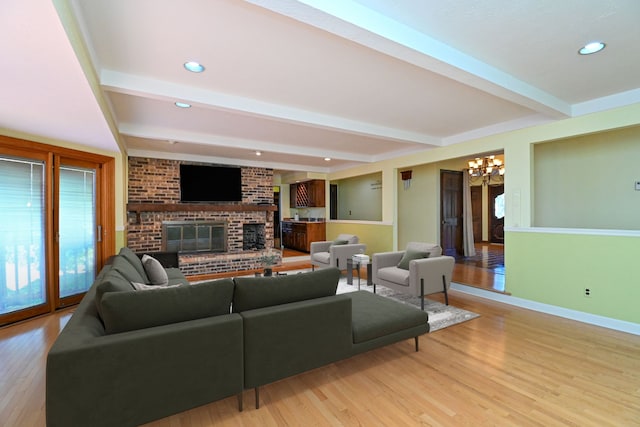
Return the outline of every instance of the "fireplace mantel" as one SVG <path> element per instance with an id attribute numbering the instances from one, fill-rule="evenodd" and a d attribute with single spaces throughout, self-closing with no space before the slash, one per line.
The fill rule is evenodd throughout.
<path id="1" fill-rule="evenodd" d="M 140 214 L 143 212 L 181 212 L 204 211 L 225 211 L 230 212 L 267 211 L 277 211 L 277 206 L 268 204 L 264 205 L 256 204 L 224 204 L 202 203 L 127 203 L 127 212 L 135 212 L 137 223 L 140 223 Z"/>

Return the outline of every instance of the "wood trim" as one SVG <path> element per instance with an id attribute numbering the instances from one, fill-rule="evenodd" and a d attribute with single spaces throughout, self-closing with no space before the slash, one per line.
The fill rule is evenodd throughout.
<path id="1" fill-rule="evenodd" d="M 210 204 L 188 203 L 127 203 L 127 211 L 136 213 L 143 212 L 180 212 L 203 211 L 244 211 L 276 211 L 278 206 L 271 205 L 237 204 Z"/>
<path id="2" fill-rule="evenodd" d="M 112 158 L 102 164 L 101 173 L 102 208 L 100 212 L 100 219 L 102 226 L 102 238 L 101 253 L 98 259 L 98 271 L 102 270 L 108 259 L 116 253 L 116 229 L 115 212 L 116 208 L 115 197 L 115 159 Z"/>
<path id="3" fill-rule="evenodd" d="M 100 163 L 104 163 L 114 159 L 112 157 L 103 155 L 59 146 L 41 143 L 27 140 L 0 135 L 0 145 L 9 148 L 14 147 L 29 151 L 35 151 L 47 153 L 52 152 L 63 157 L 67 157 L 85 160 Z"/>

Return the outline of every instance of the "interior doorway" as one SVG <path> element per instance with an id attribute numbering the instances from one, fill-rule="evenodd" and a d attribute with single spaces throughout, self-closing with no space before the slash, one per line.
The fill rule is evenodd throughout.
<path id="1" fill-rule="evenodd" d="M 453 281 L 459 283 L 483 289 L 499 292 L 505 292 L 504 265 L 504 187 L 502 183 L 495 185 L 485 183 L 470 186 L 473 231 L 476 255 L 469 257 L 464 256 L 462 246 L 463 224 L 463 214 L 462 210 L 463 188 L 462 180 L 466 171 L 461 171 L 440 170 L 441 212 L 441 244 L 444 254 L 452 256 L 456 259 L 453 276 Z"/>

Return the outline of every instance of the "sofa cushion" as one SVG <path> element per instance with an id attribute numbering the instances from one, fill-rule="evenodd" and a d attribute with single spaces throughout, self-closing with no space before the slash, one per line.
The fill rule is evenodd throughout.
<path id="1" fill-rule="evenodd" d="M 125 257 L 119 256 L 114 257 L 111 264 L 112 270 L 118 271 L 122 276 L 130 282 L 150 283 L 146 274 L 141 274 Z"/>
<path id="2" fill-rule="evenodd" d="M 165 268 L 165 271 L 168 277 L 168 282 L 169 285 L 180 284 L 189 284 L 189 282 L 185 277 L 183 273 L 181 272 L 179 268 Z"/>
<path id="3" fill-rule="evenodd" d="M 148 283 L 148 278 L 146 277 L 146 273 L 140 259 L 130 248 L 126 247 L 122 247 L 119 252 L 119 256 L 123 257 L 125 259 L 138 271 L 139 275 L 145 279 L 143 283 Z"/>
<path id="4" fill-rule="evenodd" d="M 346 294 L 352 298 L 352 327 L 354 344 L 364 342 L 418 326 L 428 322 L 428 314 L 418 308 L 405 304 L 365 291 L 357 291 Z"/>
<path id="5" fill-rule="evenodd" d="M 349 242 L 350 241 L 346 240 L 335 239 L 332 243 L 332 245 L 345 245 L 349 243 Z"/>
<path id="6" fill-rule="evenodd" d="M 315 253 L 312 255 L 312 259 L 318 262 L 325 264 L 329 264 L 330 262 L 330 253 L 328 252 L 317 252 L 319 253 Z"/>
<path id="7" fill-rule="evenodd" d="M 164 268 L 159 261 L 154 258 L 150 256 L 145 254 L 142 258 L 142 263 L 150 283 L 154 285 L 166 285 L 169 283 L 169 279 L 167 273 Z"/>
<path id="8" fill-rule="evenodd" d="M 309 272 L 279 276 L 265 277 L 240 277 L 234 279 L 235 289 L 232 308 L 233 312 L 240 312 L 265 307 L 335 295 L 340 275 L 340 271 L 336 267 Z"/>
<path id="9" fill-rule="evenodd" d="M 409 286 L 409 282 L 410 274 L 408 270 L 398 268 L 398 267 L 393 266 L 391 267 L 386 267 L 378 269 L 377 273 L 377 277 L 383 280 L 398 284 L 400 285 Z"/>
<path id="10" fill-rule="evenodd" d="M 416 250 L 412 249 L 407 249 L 404 254 L 402 258 L 398 264 L 397 267 L 405 270 L 409 270 L 409 265 L 410 261 L 417 259 L 421 259 L 429 257 L 429 252 Z"/>
<path id="11" fill-rule="evenodd" d="M 102 316 L 106 332 L 110 334 L 135 330 L 226 314 L 230 313 L 230 307 L 233 295 L 234 285 L 232 279 L 220 279 L 220 280 L 190 285 L 182 285 L 175 287 L 164 287 L 151 291 L 109 292 L 103 295 L 101 304 Z"/>

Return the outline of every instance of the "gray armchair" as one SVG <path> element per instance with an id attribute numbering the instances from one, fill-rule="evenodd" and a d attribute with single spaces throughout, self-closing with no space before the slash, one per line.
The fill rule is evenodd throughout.
<path id="1" fill-rule="evenodd" d="M 372 259 L 372 278 L 374 286 L 380 285 L 397 291 L 422 298 L 421 306 L 424 310 L 424 296 L 435 293 L 444 292 L 446 305 L 448 305 L 448 292 L 455 262 L 455 258 L 448 256 L 442 256 L 442 248 L 438 245 L 429 243 L 409 242 L 405 251 L 389 252 L 373 254 Z M 397 267 L 407 252 L 415 254 L 419 252 L 425 252 L 429 254 L 427 258 L 419 258 L 408 261 L 408 269 Z"/>
<path id="2" fill-rule="evenodd" d="M 344 270 L 347 268 L 347 259 L 350 259 L 353 255 L 365 253 L 366 249 L 366 244 L 360 244 L 357 236 L 349 234 L 341 234 L 333 241 L 324 241 L 312 242 L 310 245 L 310 260 L 312 265 L 312 269 L 318 268 L 335 267 Z"/>

